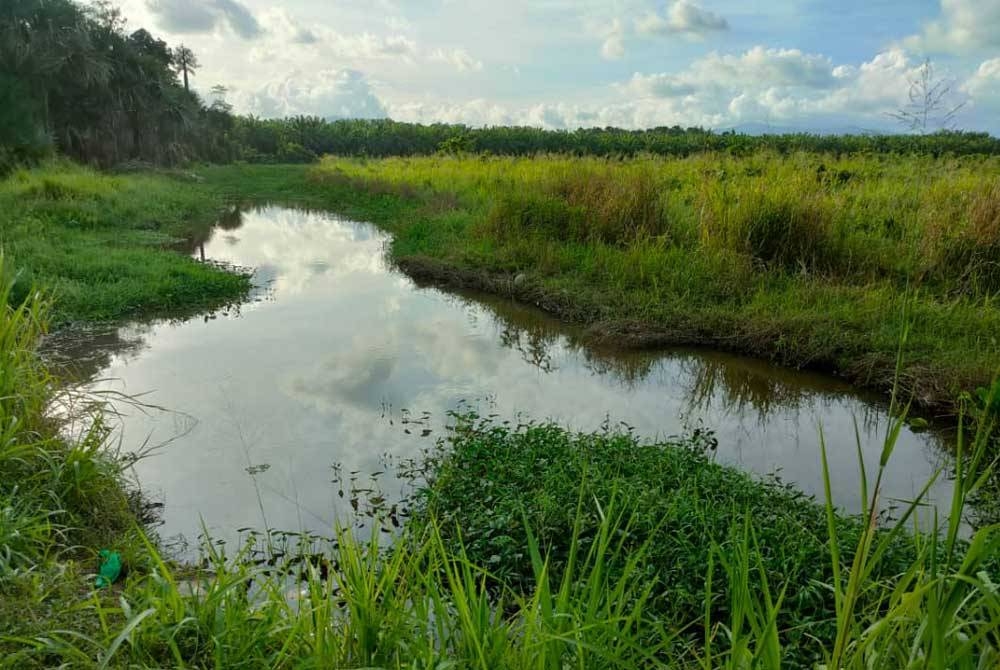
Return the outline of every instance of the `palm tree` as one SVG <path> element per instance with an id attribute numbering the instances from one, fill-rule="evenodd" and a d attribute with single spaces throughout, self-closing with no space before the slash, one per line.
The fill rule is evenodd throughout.
<path id="1" fill-rule="evenodd" d="M 197 57 L 187 46 L 181 45 L 174 49 L 173 56 L 175 68 L 182 73 L 184 86 L 185 90 L 189 90 L 189 80 L 188 82 L 189 73 L 193 75 L 200 66 Z"/>

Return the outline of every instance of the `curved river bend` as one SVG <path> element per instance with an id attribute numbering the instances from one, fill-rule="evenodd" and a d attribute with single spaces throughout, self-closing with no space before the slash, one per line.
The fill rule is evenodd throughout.
<path id="1" fill-rule="evenodd" d="M 714 430 L 720 443 L 716 458 L 765 477 L 774 474 L 809 494 L 822 495 L 818 426 L 824 426 L 836 502 L 850 511 L 858 510 L 858 470 L 854 422 L 859 426 L 867 468 L 876 468 L 887 421 L 884 405 L 827 376 L 793 371 L 735 356 L 697 350 L 640 353 L 586 348 L 577 331 L 534 310 L 495 297 L 455 294 L 416 286 L 383 259 L 387 236 L 370 225 L 283 207 L 265 207 L 228 217 L 198 252 L 208 259 L 256 268 L 257 300 L 228 312 L 181 321 L 155 321 L 106 331 L 61 335 L 47 345 L 50 358 L 71 362 L 83 385 L 141 395 L 141 401 L 170 411 L 121 405 L 124 448 L 161 445 L 135 467 L 144 491 L 165 503 L 163 537 L 198 538 L 202 521 L 215 538 L 232 539 L 244 526 L 327 532 L 346 504 L 337 495 L 334 466 L 364 474 L 384 470 L 385 455 L 410 458 L 441 434 L 447 411 L 466 400 L 483 413 L 554 420 L 578 430 L 595 430 L 607 421 L 624 421 L 645 438 L 666 437 L 700 426 Z M 882 498 L 910 499 L 948 458 L 934 434 L 904 431 L 890 466 Z M 944 507 L 952 484 L 943 476 L 930 494 Z M 400 418 L 430 416 L 421 425 L 402 423 Z"/>

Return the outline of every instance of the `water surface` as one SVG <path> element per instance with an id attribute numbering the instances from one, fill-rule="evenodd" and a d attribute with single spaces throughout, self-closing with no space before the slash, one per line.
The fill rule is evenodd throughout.
<path id="1" fill-rule="evenodd" d="M 858 469 L 854 422 L 859 426 L 866 466 L 875 469 L 886 428 L 886 411 L 879 401 L 825 375 L 798 372 L 731 355 L 688 348 L 650 354 L 583 347 L 581 333 L 532 309 L 495 297 L 420 288 L 390 267 L 383 255 L 387 237 L 372 226 L 321 213 L 267 207 L 230 216 L 194 253 L 207 259 L 256 268 L 255 301 L 217 314 L 59 336 L 47 346 L 53 359 L 71 360 L 82 384 L 134 394 L 164 410 L 120 406 L 125 449 L 162 445 L 135 467 L 144 490 L 165 502 L 164 536 L 197 538 L 203 522 L 214 536 L 230 539 L 244 526 L 327 532 L 346 502 L 337 495 L 336 472 L 365 474 L 385 470 L 386 457 L 411 458 L 441 434 L 447 411 L 466 401 L 484 413 L 553 420 L 578 430 L 595 430 L 607 422 L 625 422 L 645 438 L 668 437 L 701 426 L 715 430 L 719 443 L 716 458 L 762 476 L 777 476 L 810 494 L 823 495 L 818 429 L 824 427 L 836 500 L 846 510 L 858 510 Z M 947 457 L 933 434 L 904 431 L 885 484 L 884 500 L 911 499 Z M 947 502 L 951 484 L 943 476 L 931 495 Z M 422 424 L 405 423 L 406 418 L 426 417 Z"/>

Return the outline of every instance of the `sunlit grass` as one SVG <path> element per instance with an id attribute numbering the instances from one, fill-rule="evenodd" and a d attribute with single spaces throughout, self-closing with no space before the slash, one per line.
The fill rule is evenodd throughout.
<path id="1" fill-rule="evenodd" d="M 249 287 L 247 277 L 193 261 L 174 249 L 206 237 L 218 214 L 222 201 L 186 173 L 109 175 L 66 164 L 54 164 L 40 169 L 18 171 L 0 182 L 0 245 L 17 274 L 10 298 L 23 301 L 32 287 L 43 286 L 53 300 L 53 321 L 57 326 L 71 321 L 103 321 L 215 306 L 241 298 Z"/>

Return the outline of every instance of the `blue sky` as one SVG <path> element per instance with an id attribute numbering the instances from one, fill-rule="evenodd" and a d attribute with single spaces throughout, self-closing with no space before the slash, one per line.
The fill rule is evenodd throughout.
<path id="1" fill-rule="evenodd" d="M 132 27 L 145 26 L 172 44 L 185 43 L 197 53 L 203 66 L 192 81 L 201 92 L 223 83 L 236 110 L 266 116 L 313 114 L 330 117 L 391 117 L 399 120 L 464 122 L 475 125 L 517 123 L 550 127 L 692 125 L 716 128 L 747 127 L 823 130 L 899 130 L 887 114 L 906 104 L 909 84 L 926 58 L 933 60 L 935 77 L 949 81 L 952 91 L 943 104 L 964 105 L 957 117 L 958 127 L 1000 133 L 1000 0 L 773 0 L 765 3 L 728 0 L 608 0 L 363 0 L 125 0 L 120 4 Z"/>

